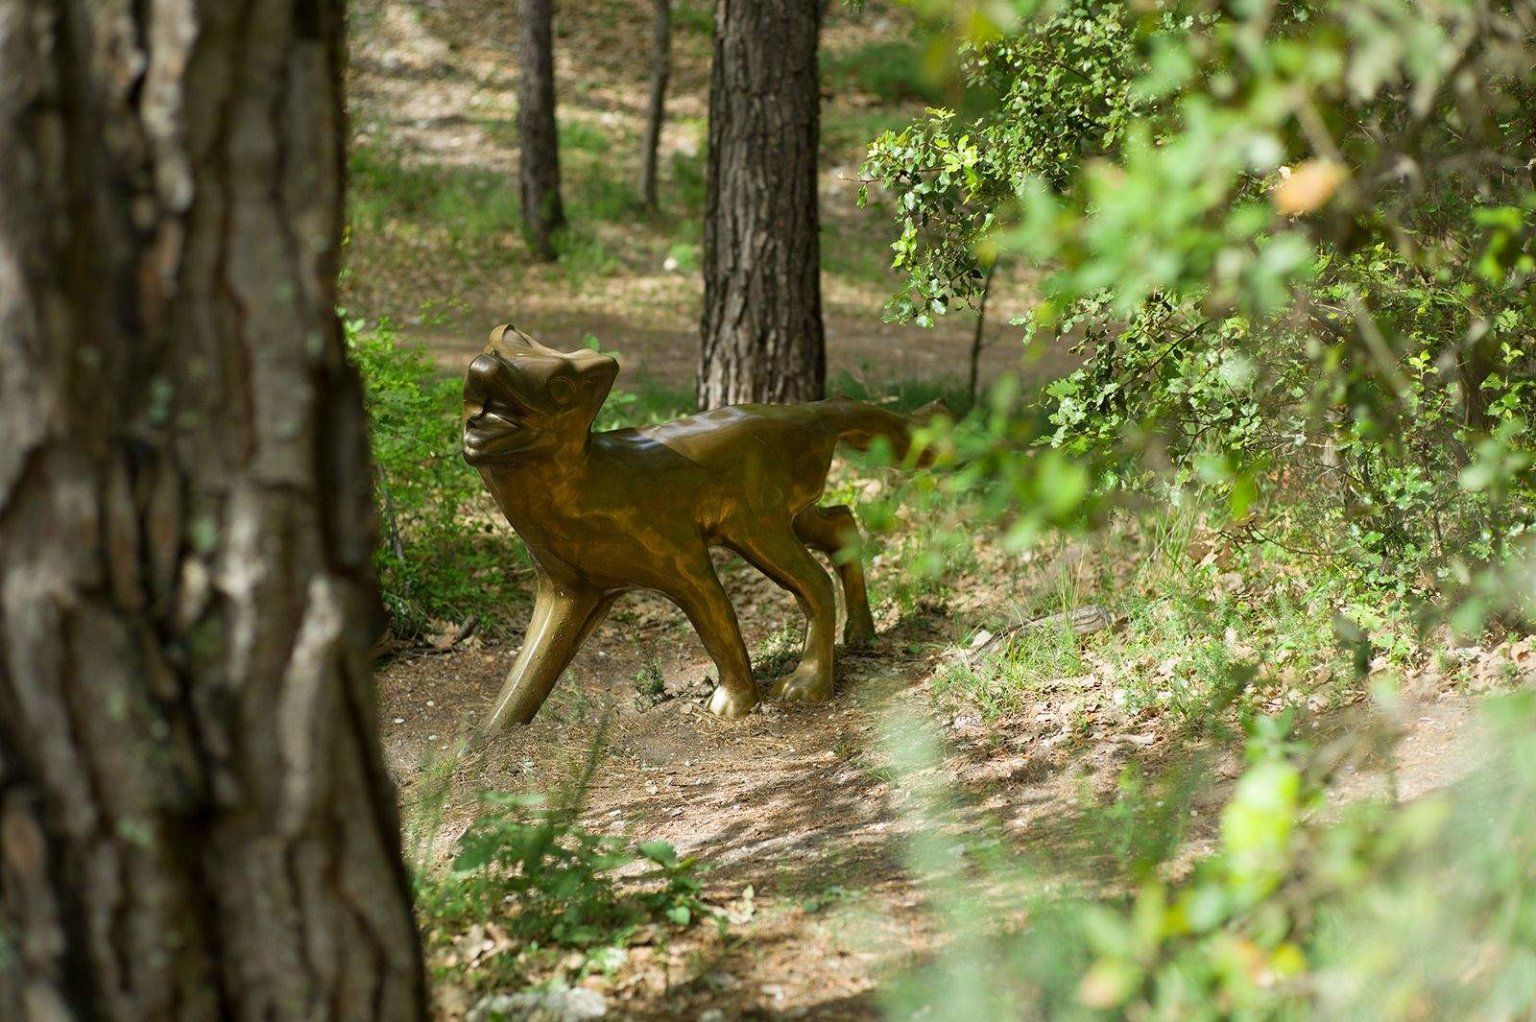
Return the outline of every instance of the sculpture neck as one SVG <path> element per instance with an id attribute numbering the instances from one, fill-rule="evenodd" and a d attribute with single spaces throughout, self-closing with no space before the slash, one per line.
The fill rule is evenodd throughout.
<path id="1" fill-rule="evenodd" d="M 580 440 L 533 452 L 526 452 L 506 462 L 480 468 L 481 475 L 510 524 L 521 534 L 549 520 L 553 511 L 557 516 L 561 509 L 570 506 L 586 472 L 591 448 L 590 434 Z"/>

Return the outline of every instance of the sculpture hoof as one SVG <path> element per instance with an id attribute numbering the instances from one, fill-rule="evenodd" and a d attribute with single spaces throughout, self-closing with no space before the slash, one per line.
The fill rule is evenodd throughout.
<path id="1" fill-rule="evenodd" d="M 810 665 L 803 664 L 793 672 L 773 682 L 770 688 L 770 694 L 775 697 L 787 700 L 817 703 L 829 701 L 833 696 L 831 678 L 821 676 L 821 672 Z"/>
<path id="2" fill-rule="evenodd" d="M 749 713 L 759 700 L 755 691 L 738 694 L 723 685 L 718 685 L 714 691 L 708 705 L 709 712 L 728 719 L 739 718 Z"/>

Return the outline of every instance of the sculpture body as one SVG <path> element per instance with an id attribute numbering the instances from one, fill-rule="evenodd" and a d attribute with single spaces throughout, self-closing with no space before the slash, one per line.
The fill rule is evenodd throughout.
<path id="1" fill-rule="evenodd" d="M 857 527 L 848 507 L 817 507 L 837 443 L 862 447 L 885 436 L 900 457 L 908 447 L 912 420 L 879 407 L 838 399 L 800 405 L 746 405 L 723 408 L 660 425 L 593 433 L 590 428 L 618 373 L 617 362 L 594 351 L 555 352 L 512 327 L 498 327 L 468 370 L 464 393 L 464 452 L 531 553 L 537 576 L 536 600 L 525 642 L 483 727 L 487 732 L 533 719 L 555 682 L 619 595 L 634 589 L 656 589 L 677 603 L 697 630 L 720 675 L 708 708 L 729 718 L 747 713 L 759 699 L 733 609 L 718 580 L 708 551 L 721 545 L 739 554 L 795 596 L 808 621 L 801 663 L 769 692 L 790 699 L 821 701 L 832 698 L 835 597 L 831 579 L 809 550 L 833 554 L 857 542 Z M 849 559 L 838 564 L 847 610 L 844 640 L 850 647 L 868 643 L 875 635 L 861 564 Z"/>

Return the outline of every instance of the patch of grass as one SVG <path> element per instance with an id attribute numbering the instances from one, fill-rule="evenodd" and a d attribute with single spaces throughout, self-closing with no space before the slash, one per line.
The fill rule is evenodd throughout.
<path id="1" fill-rule="evenodd" d="M 1118 612 L 1125 616 L 1124 630 L 1096 634 L 1084 646 L 1107 665 L 1107 680 L 1127 713 L 1167 713 L 1181 730 L 1204 734 L 1222 711 L 1256 701 L 1332 700 L 1340 687 L 1356 680 L 1348 650 L 1340 644 L 1331 626 L 1336 595 L 1326 575 L 1311 575 L 1291 561 L 1266 559 L 1259 550 L 1225 547 L 1200 526 L 1197 514 L 1188 511 L 1185 523 L 1151 525 L 1139 552 L 1120 549 L 1101 554 L 1098 587 L 1116 586 Z M 1106 560 L 1132 556 L 1130 573 L 1115 570 Z M 1246 691 L 1261 666 L 1265 681 L 1255 692 Z M 1118 531 L 1123 539 L 1130 521 L 1124 521 Z"/>
<path id="2" fill-rule="evenodd" d="M 593 428 L 598 431 L 663 422 L 690 414 L 695 410 L 693 391 L 661 385 L 642 378 L 631 381 L 632 387 L 613 392 L 599 413 Z"/>
<path id="3" fill-rule="evenodd" d="M 365 145 L 356 147 L 349 158 L 348 177 L 349 224 L 355 229 L 381 230 L 390 227 L 408 226 L 419 231 L 441 231 L 460 244 L 481 244 L 494 237 L 520 231 L 521 219 L 515 180 L 509 176 L 476 168 L 404 163 L 398 155 L 382 148 Z"/>
<path id="4" fill-rule="evenodd" d="M 861 375 L 855 375 L 845 370 L 827 382 L 828 395 L 875 403 L 899 412 L 911 412 L 937 401 L 959 414 L 969 405 L 969 397 L 963 384 L 949 379 L 927 380 L 908 380 L 872 385 Z M 870 366 L 865 369 L 871 373 L 877 368 Z"/>
<path id="5" fill-rule="evenodd" d="M 679 151 L 672 153 L 670 160 L 670 181 L 664 180 L 661 198 L 663 207 L 676 208 L 679 222 L 685 224 L 696 240 L 702 229 L 700 217 L 704 208 L 706 195 L 706 164 L 703 146 L 700 144 L 698 152 L 691 154 Z M 698 137 L 703 138 L 704 126 L 703 121 L 693 120 L 688 124 Z"/>
<path id="6" fill-rule="evenodd" d="M 575 226 L 586 222 L 629 223 L 639 218 L 640 207 L 633 174 L 628 172 L 629 161 L 615 158 L 617 153 L 632 148 L 637 156 L 639 142 L 628 134 L 606 126 L 600 127 L 586 121 L 565 119 L 559 125 L 562 184 L 565 194 L 568 220 Z"/>
<path id="7" fill-rule="evenodd" d="M 707 36 L 713 36 L 713 6 L 706 0 L 677 0 L 672 9 L 672 23 L 674 30 Z"/>
<path id="8" fill-rule="evenodd" d="M 1076 637 L 1067 629 L 1038 629 L 1006 642 L 1002 651 L 984 653 L 978 661 L 964 660 L 950 665 L 935 679 L 934 694 L 942 698 L 962 698 L 978 707 L 987 719 L 1021 711 L 1045 683 L 1082 674 L 1084 669 Z"/>
<path id="9" fill-rule="evenodd" d="M 797 665 L 801 652 L 803 634 L 796 626 L 785 625 L 770 635 L 752 652 L 751 659 L 755 679 L 761 682 L 772 681 L 788 673 Z"/>
<path id="10" fill-rule="evenodd" d="M 898 131 L 911 123 L 913 117 L 907 112 L 877 109 L 863 110 L 843 110 L 835 116 L 823 117 L 821 145 L 825 153 L 841 158 L 857 154 L 861 157 L 871 142 L 886 131 Z"/>
<path id="11" fill-rule="evenodd" d="M 965 595 L 985 586 L 1001 599 L 990 612 L 1012 624 L 1095 605 L 1116 623 L 1078 637 L 1064 631 L 1032 630 L 978 659 L 961 642 L 951 650 L 933 688 L 938 698 L 975 707 L 989 720 L 1043 704 L 1069 735 L 1096 732 L 1113 722 L 1143 722 L 1189 738 L 1231 739 L 1253 718 L 1299 705 L 1317 713 L 1359 696 L 1365 673 L 1401 675 L 1427 665 L 1428 654 L 1409 610 L 1352 595 L 1347 583 L 1315 560 L 1270 543 L 1254 543 L 1223 532 L 1198 493 L 1185 493 L 1177 507 L 1116 511 L 1091 543 L 1036 547 L 1021 561 L 999 553 L 994 536 L 976 535 L 966 516 L 972 500 L 918 478 L 881 472 L 854 459 L 855 471 L 865 481 L 833 493 L 835 500 L 854 500 L 878 558 L 873 580 L 876 594 L 895 601 L 903 614 L 930 614 L 957 592 Z M 874 498 L 860 497 L 872 474 L 882 487 Z M 984 616 L 967 624 L 998 627 Z M 1005 593 L 994 582 L 1007 578 Z"/>
<path id="12" fill-rule="evenodd" d="M 857 238 L 851 238 L 834 231 L 823 231 L 820 241 L 821 268 L 824 274 L 830 274 L 856 281 L 878 285 L 888 290 L 894 288 L 899 281 L 899 274 L 892 270 L 890 262 L 890 250 L 882 244 L 868 244 Z"/>
<path id="13" fill-rule="evenodd" d="M 700 264 L 700 247 L 697 243 L 689 242 L 679 242 L 670 246 L 668 250 L 668 258 L 676 264 L 677 271 L 691 273 L 698 271 Z"/>
<path id="14" fill-rule="evenodd" d="M 619 266 L 618 259 L 589 221 L 578 219 L 569 221 L 566 226 L 554 234 L 553 242 L 559 264 L 553 268 L 567 281 L 573 283 L 589 278 L 601 278 L 614 272 Z"/>
<path id="15" fill-rule="evenodd" d="M 924 71 L 922 53 L 919 43 L 908 40 L 871 41 L 849 52 L 828 54 L 822 61 L 822 79 L 825 86 L 836 92 L 857 91 L 886 102 L 918 101 L 937 104 L 943 95 Z"/>

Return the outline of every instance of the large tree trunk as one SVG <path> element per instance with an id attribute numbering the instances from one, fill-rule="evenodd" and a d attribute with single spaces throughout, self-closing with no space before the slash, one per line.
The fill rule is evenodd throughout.
<path id="1" fill-rule="evenodd" d="M 520 147 L 520 198 L 526 236 L 535 257 L 548 262 L 557 258 L 552 235 L 565 223 L 560 188 L 553 57 L 551 0 L 519 0 L 518 36 L 519 86 L 518 126 Z"/>
<path id="2" fill-rule="evenodd" d="M 818 0 L 716 0 L 703 263 L 705 289 L 697 401 L 705 408 L 747 401 L 791 402 L 819 398 L 824 390 L 825 363 L 819 280 L 817 177 L 819 98 L 816 49 L 821 7 Z"/>
<path id="3" fill-rule="evenodd" d="M 642 147 L 641 169 L 638 187 L 640 201 L 645 208 L 654 211 L 659 207 L 658 186 L 658 152 L 665 111 L 665 98 L 670 72 L 670 16 L 671 0 L 654 0 L 651 84 Z"/>
<path id="4" fill-rule="evenodd" d="M 341 0 L 0 0 L 0 1018 L 161 1020 L 420 1019 L 424 987 L 390 787 L 377 745 L 367 646 L 375 606 L 368 462 L 359 381 L 347 364 L 334 308 L 342 177 Z"/>

